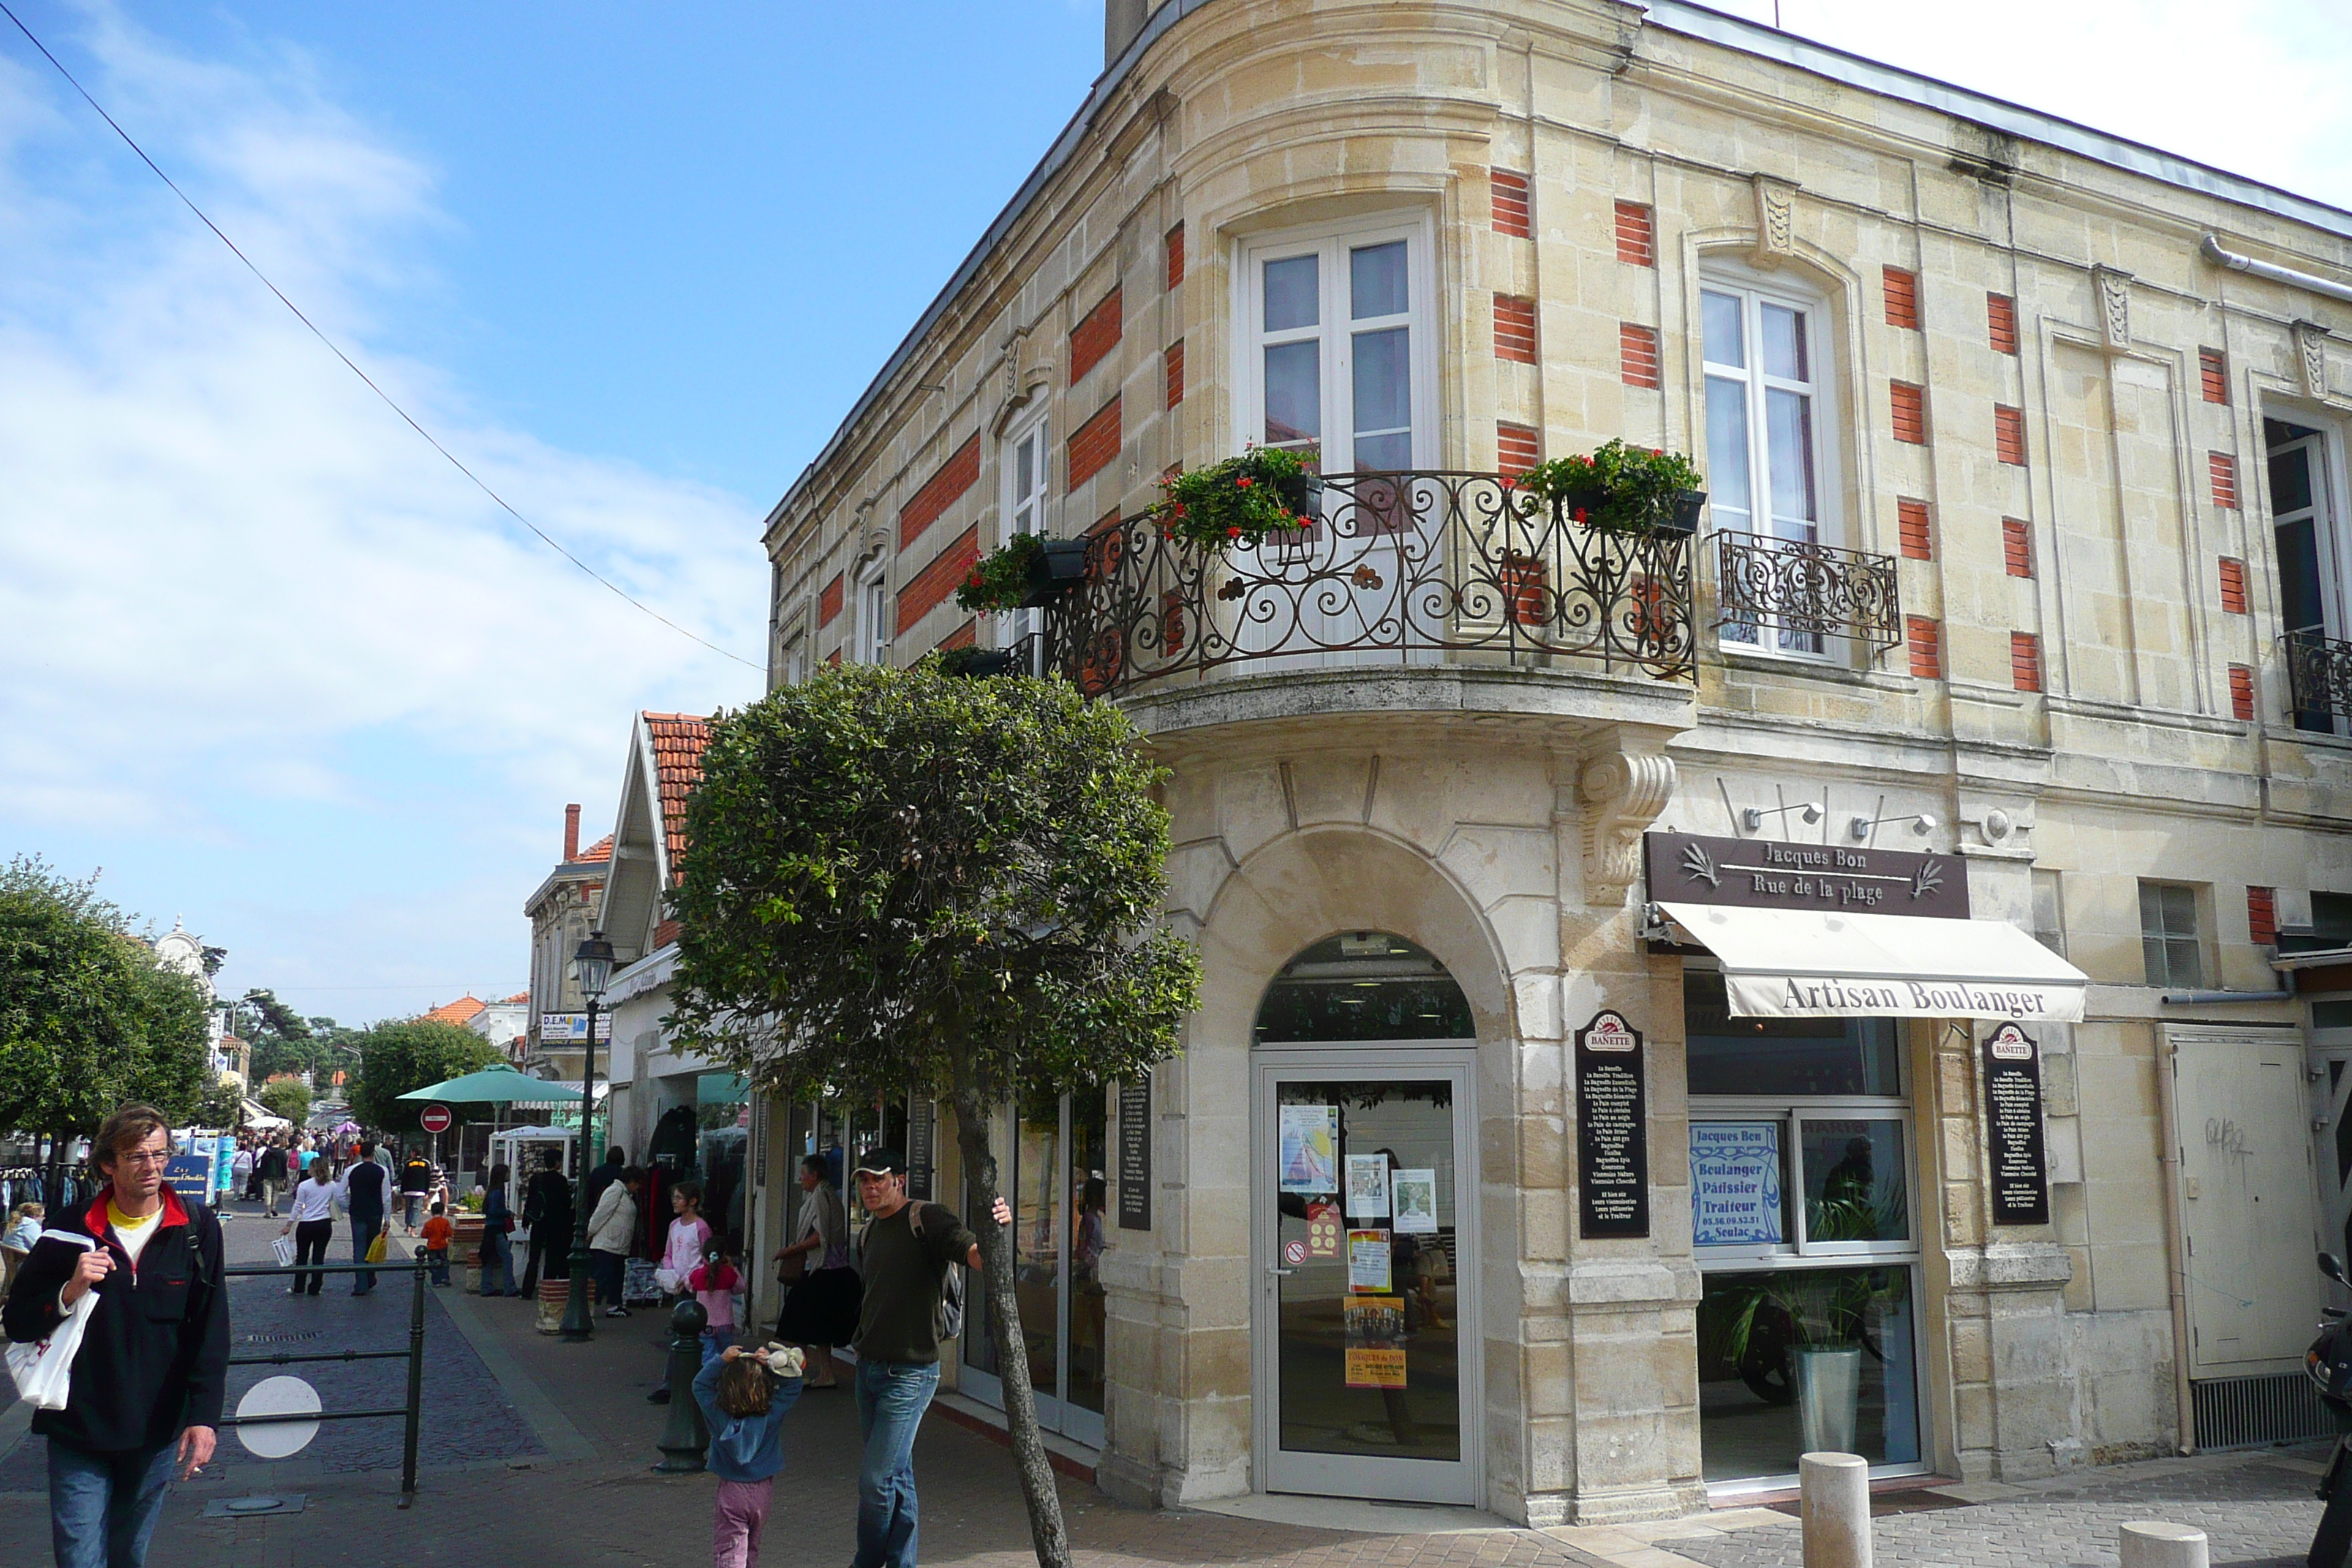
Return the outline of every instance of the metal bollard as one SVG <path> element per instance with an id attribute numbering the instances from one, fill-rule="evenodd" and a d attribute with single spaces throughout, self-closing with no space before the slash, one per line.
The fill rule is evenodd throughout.
<path id="1" fill-rule="evenodd" d="M 1803 1568 L 1872 1568 L 1873 1551 L 1867 1460 L 1859 1456 L 1822 1451 L 1801 1456 L 1800 1466 Z"/>
<path id="2" fill-rule="evenodd" d="M 2209 1568 L 2209 1544 L 2205 1532 L 2190 1527 L 2158 1521 L 2128 1521 L 2118 1527 L 2118 1549 L 2122 1568 Z"/>
<path id="3" fill-rule="evenodd" d="M 656 1446 L 666 1458 L 653 1468 L 656 1471 L 671 1475 L 703 1471 L 709 1436 L 691 1386 L 702 1365 L 700 1336 L 707 1323 L 707 1310 L 690 1296 L 673 1309 L 667 1376 L 669 1397 L 666 1425 Z"/>

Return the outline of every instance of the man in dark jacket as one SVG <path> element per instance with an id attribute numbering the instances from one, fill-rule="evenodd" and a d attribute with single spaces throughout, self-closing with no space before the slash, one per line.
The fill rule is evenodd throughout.
<path id="1" fill-rule="evenodd" d="M 571 1184 L 559 1167 L 556 1154 L 543 1155 L 543 1167 L 531 1177 L 526 1189 L 523 1222 L 530 1231 L 530 1245 L 521 1290 L 526 1297 L 533 1294 L 543 1270 L 546 1279 L 567 1280 L 574 1216 Z"/>
<path id="2" fill-rule="evenodd" d="M 358 1143 L 358 1157 L 343 1176 L 344 1200 L 350 1217 L 355 1264 L 367 1262 L 367 1251 L 384 1226 L 391 1175 L 373 1156 L 374 1140 L 362 1137 Z M 373 1292 L 377 1279 L 373 1270 L 354 1275 L 353 1296 Z"/>
<path id="3" fill-rule="evenodd" d="M 278 1196 L 289 1185 L 289 1160 L 286 1147 L 281 1141 L 273 1138 L 260 1152 L 256 1166 L 268 1217 L 278 1217 L 277 1203 Z"/>
<path id="4" fill-rule="evenodd" d="M 223 1402 L 230 1335 L 221 1229 L 215 1215 L 200 1202 L 181 1199 L 163 1184 L 170 1142 L 166 1121 L 152 1107 L 129 1103 L 106 1119 L 92 1146 L 92 1158 L 108 1184 L 85 1211 L 56 1214 L 21 1268 L 0 1317 L 7 1339 L 25 1343 L 47 1339 L 85 1294 L 97 1293 L 71 1367 L 70 1395 L 64 1409 L 36 1411 L 30 1430 L 47 1438 L 53 1545 L 58 1568 L 140 1568 L 174 1471 L 184 1480 L 211 1462 Z"/>

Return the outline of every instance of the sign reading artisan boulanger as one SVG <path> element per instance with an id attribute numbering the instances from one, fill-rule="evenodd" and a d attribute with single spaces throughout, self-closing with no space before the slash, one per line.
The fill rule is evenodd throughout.
<path id="1" fill-rule="evenodd" d="M 1650 899 L 1748 908 L 1795 909 L 1966 920 L 1970 915 L 1965 867 L 1949 857 L 1843 845 L 1713 837 L 1653 831 L 1644 835 L 1645 868 Z"/>

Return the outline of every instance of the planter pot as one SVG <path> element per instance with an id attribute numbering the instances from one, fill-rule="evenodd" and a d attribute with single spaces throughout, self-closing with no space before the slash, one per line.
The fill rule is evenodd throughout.
<path id="1" fill-rule="evenodd" d="M 1497 568 L 1497 583 L 1503 597 L 1507 617 L 1515 625 L 1538 626 L 1549 624 L 1548 569 L 1544 562 L 1535 556 L 1506 552 Z"/>
<path id="2" fill-rule="evenodd" d="M 1019 604 L 1022 608 L 1047 606 L 1086 582 L 1088 542 L 1084 540 L 1046 541 L 1031 558 L 1027 590 Z"/>
<path id="3" fill-rule="evenodd" d="M 567 1279 L 542 1279 L 539 1283 L 535 1328 L 539 1333 L 552 1335 L 561 1331 L 562 1321 L 569 1300 L 570 1282 Z"/>
<path id="4" fill-rule="evenodd" d="M 1853 1453 L 1856 1432 L 1863 1351 L 1860 1345 L 1842 1346 L 1791 1346 L 1788 1352 L 1792 1384 L 1795 1389 L 1801 1432 L 1801 1452 Z"/>
<path id="5" fill-rule="evenodd" d="M 1696 529 L 1701 510 L 1706 500 L 1706 492 L 1699 490 L 1682 490 L 1676 497 L 1666 518 L 1659 526 L 1666 531 L 1684 533 L 1694 533 Z"/>
<path id="6" fill-rule="evenodd" d="M 1324 486 L 1321 479 L 1312 475 L 1300 475 L 1277 482 L 1276 489 L 1284 505 L 1291 512 L 1310 516 L 1318 515 Z"/>
<path id="7" fill-rule="evenodd" d="M 1016 655 L 1013 649 L 973 649 L 957 650 L 965 656 L 959 658 L 951 656 L 943 658 L 941 673 L 970 678 L 983 678 L 1005 675 L 1016 672 Z"/>
<path id="8" fill-rule="evenodd" d="M 1549 503 L 1555 520 L 1572 521 L 1579 511 L 1596 513 L 1607 500 L 1609 493 L 1604 487 L 1591 485 L 1567 489 L 1549 499 Z"/>

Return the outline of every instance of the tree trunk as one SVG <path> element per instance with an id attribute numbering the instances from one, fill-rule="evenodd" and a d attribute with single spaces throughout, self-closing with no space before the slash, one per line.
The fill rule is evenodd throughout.
<path id="1" fill-rule="evenodd" d="M 1022 1338 L 1011 1228 L 996 1225 L 991 1215 L 998 1193 L 998 1168 L 989 1148 L 987 1111 L 961 1063 L 958 1064 L 953 1101 L 968 1192 L 974 1210 L 967 1221 L 979 1238 L 984 1267 L 982 1277 L 1012 1446 L 1030 1521 L 1034 1552 L 1040 1568 L 1071 1568 L 1070 1549 L 1053 1474 L 1038 1427 L 1025 1343 Z M 966 1333 L 971 1331 L 969 1294 Z"/>

